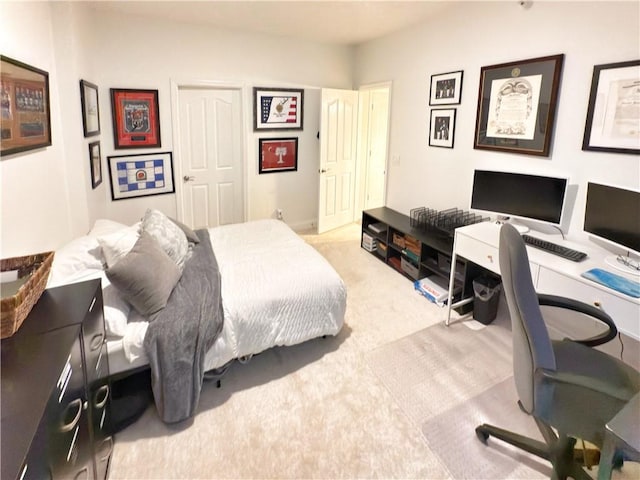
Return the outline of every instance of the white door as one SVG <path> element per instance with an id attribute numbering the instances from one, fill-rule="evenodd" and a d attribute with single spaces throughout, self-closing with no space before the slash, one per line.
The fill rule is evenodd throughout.
<path id="1" fill-rule="evenodd" d="M 354 220 L 354 206 L 355 196 L 358 105 L 358 91 L 323 89 L 321 97 L 320 157 L 318 234 L 348 224 Z"/>
<path id="2" fill-rule="evenodd" d="M 385 205 L 386 186 L 387 152 L 389 105 L 389 87 L 370 90 L 369 111 L 369 120 L 367 154 L 365 182 L 365 190 L 364 209 L 378 208 Z"/>
<path id="3" fill-rule="evenodd" d="M 226 89 L 207 87 L 178 87 L 178 120 L 179 158 L 181 169 L 181 178 L 175 180 L 182 186 L 178 192 L 178 210 L 181 221 L 192 228 L 209 227 L 244 221 L 242 161 L 242 98 L 240 89 Z"/>

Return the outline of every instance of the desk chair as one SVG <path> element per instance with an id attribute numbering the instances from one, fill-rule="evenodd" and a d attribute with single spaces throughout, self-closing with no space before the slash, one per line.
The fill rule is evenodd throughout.
<path id="1" fill-rule="evenodd" d="M 603 343 L 615 337 L 617 329 L 610 317 L 596 308 L 560 297 L 537 295 L 533 286 L 525 244 L 516 229 L 507 223 L 500 230 L 499 260 L 505 294 L 512 325 L 514 378 L 519 399 L 518 404 L 523 411 L 532 415 L 545 441 L 540 442 L 497 427 L 485 424 L 476 428 L 477 437 L 485 444 L 490 435 L 551 462 L 553 467 L 553 479 L 591 479 L 582 468 L 582 464 L 574 460 L 574 446 L 578 437 L 602 448 L 605 434 L 605 424 L 613 418 L 640 389 L 640 373 L 623 362 L 590 347 Z M 540 310 L 541 304 L 551 304 L 556 307 L 567 308 L 591 315 L 609 326 L 609 333 L 583 341 L 563 340 L 551 340 Z"/>

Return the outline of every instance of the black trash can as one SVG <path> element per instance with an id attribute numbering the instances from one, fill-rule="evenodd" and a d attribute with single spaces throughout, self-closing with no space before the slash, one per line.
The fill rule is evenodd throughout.
<path id="1" fill-rule="evenodd" d="M 473 280 L 474 299 L 473 304 L 473 318 L 478 321 L 486 325 L 490 324 L 496 317 L 500 298 L 501 282 L 498 277 L 486 275 L 483 275 Z"/>

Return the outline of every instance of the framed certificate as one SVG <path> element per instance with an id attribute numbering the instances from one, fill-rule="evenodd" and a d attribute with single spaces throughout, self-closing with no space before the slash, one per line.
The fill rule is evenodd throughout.
<path id="1" fill-rule="evenodd" d="M 618 153 L 637 153 L 640 149 L 640 60 L 594 66 L 591 88 L 582 149 Z"/>
<path id="2" fill-rule="evenodd" d="M 474 143 L 474 148 L 542 156 L 549 156 L 556 109 L 558 90 L 564 55 L 558 55 L 483 67 L 481 69 Z"/>

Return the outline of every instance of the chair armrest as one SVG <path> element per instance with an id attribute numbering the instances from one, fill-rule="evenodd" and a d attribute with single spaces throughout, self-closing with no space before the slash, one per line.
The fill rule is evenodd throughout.
<path id="1" fill-rule="evenodd" d="M 608 326 L 609 330 L 590 338 L 581 340 L 572 340 L 578 343 L 591 347 L 597 346 L 605 343 L 615 338 L 618 332 L 616 325 L 610 316 L 602 310 L 588 304 L 564 297 L 544 294 L 538 294 L 538 301 L 540 306 L 548 306 L 562 308 L 570 310 L 590 316 Z"/>
<path id="2" fill-rule="evenodd" d="M 628 388 L 620 387 L 615 387 L 608 383 L 592 377 L 581 375 L 544 369 L 536 369 L 536 375 L 541 376 L 545 381 L 549 381 L 553 383 L 559 383 L 568 384 L 601 393 L 625 402 L 629 401 L 633 396 L 635 392 L 630 392 Z"/>

